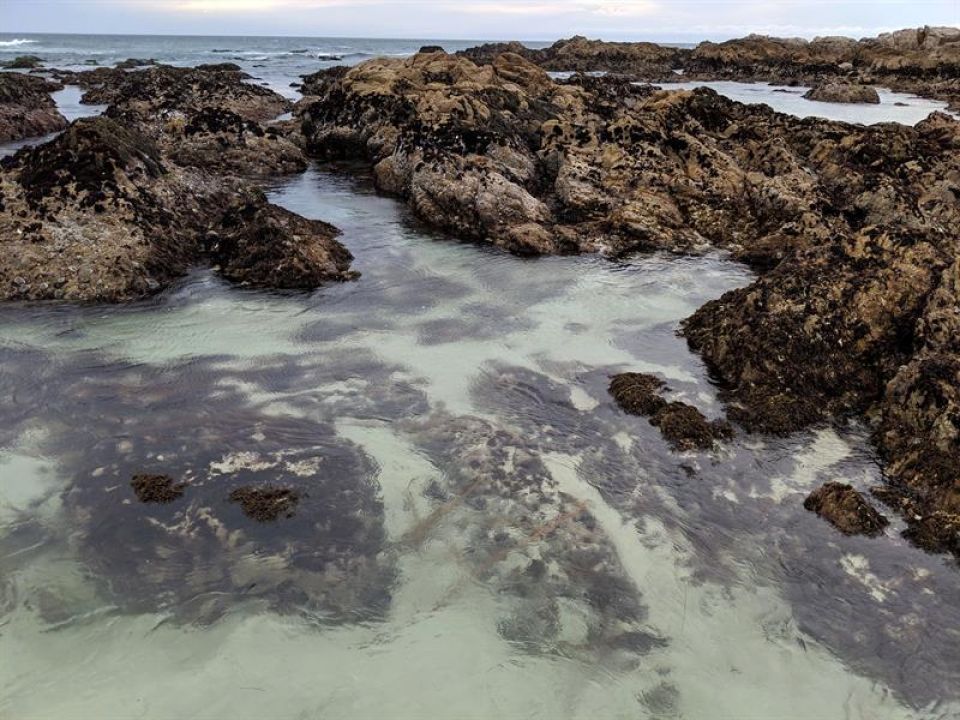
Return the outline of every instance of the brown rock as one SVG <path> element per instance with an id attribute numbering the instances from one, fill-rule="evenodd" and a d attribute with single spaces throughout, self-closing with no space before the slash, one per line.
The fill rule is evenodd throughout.
<path id="1" fill-rule="evenodd" d="M 839 103 L 857 103 L 880 104 L 880 99 L 878 93 L 872 86 L 835 82 L 827 82 L 812 88 L 802 96 L 806 99 L 816 101 Z"/>
<path id="2" fill-rule="evenodd" d="M 632 414 L 644 416 L 651 416 L 666 406 L 666 401 L 658 394 L 665 386 L 664 382 L 655 376 L 643 373 L 628 372 L 613 376 L 608 390 L 619 406 L 625 411 Z"/>
<path id="3" fill-rule="evenodd" d="M 149 474 L 138 474 L 133 476 L 130 483 L 139 501 L 143 503 L 153 503 L 166 504 L 178 499 L 183 496 L 186 483 L 176 483 L 169 475 Z"/>
<path id="4" fill-rule="evenodd" d="M 42 135 L 58 131 L 66 127 L 67 121 L 58 111 L 49 93 L 60 88 L 56 84 L 41 78 L 20 73 L 2 72 L 0 76 L 0 142 L 7 142 L 23 138 Z"/>
<path id="5" fill-rule="evenodd" d="M 881 534 L 889 522 L 865 501 L 862 495 L 849 485 L 836 482 L 828 482 L 815 490 L 804 500 L 804 507 L 808 510 L 813 511 L 833 525 L 844 534 L 851 535 L 860 534 L 874 536 Z"/>
<path id="6" fill-rule="evenodd" d="M 300 493 L 294 489 L 266 485 L 257 487 L 247 486 L 234 489 L 229 496 L 231 502 L 239 503 L 245 515 L 258 522 L 274 522 L 282 517 L 287 518 L 293 517 L 300 499 Z"/>
<path id="7" fill-rule="evenodd" d="M 708 449 L 714 446 L 715 441 L 733 438 L 733 428 L 724 420 L 709 421 L 694 407 L 682 402 L 667 402 L 659 393 L 666 388 L 665 383 L 655 376 L 642 373 L 622 373 L 612 378 L 609 391 L 619 406 L 628 413 L 649 417 L 652 424 L 660 428 L 662 434 L 677 450 Z"/>
<path id="8" fill-rule="evenodd" d="M 337 231 L 322 222 L 307 220 L 269 204 L 262 192 L 233 179 L 221 178 L 167 162 L 157 145 L 130 127 L 104 117 L 78 121 L 52 142 L 25 150 L 4 162 L 0 180 L 0 299 L 120 302 L 157 292 L 198 262 L 211 261 L 220 265 L 226 278 L 258 287 L 309 288 L 327 280 L 349 278 L 350 254 L 333 238 Z"/>

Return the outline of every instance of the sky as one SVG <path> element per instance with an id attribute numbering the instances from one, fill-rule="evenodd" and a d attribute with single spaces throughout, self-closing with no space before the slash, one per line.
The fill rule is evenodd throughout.
<path id="1" fill-rule="evenodd" d="M 350 37 L 549 40 L 579 34 L 606 39 L 642 39 L 688 41 L 737 37 L 753 32 L 784 36 L 848 35 L 861 38 L 896 28 L 936 25 L 960 26 L 960 0 L 0 0 L 0 33 L 25 32 L 128 33 L 149 34 L 333 36 Z"/>

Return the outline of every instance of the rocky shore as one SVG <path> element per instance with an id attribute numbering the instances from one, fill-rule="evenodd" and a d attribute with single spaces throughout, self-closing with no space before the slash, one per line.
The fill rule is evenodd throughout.
<path id="1" fill-rule="evenodd" d="M 960 28 L 924 27 L 897 31 L 859 40 L 845 37 L 822 37 L 811 40 L 753 35 L 720 43 L 704 42 L 692 49 L 675 48 L 648 43 L 615 43 L 576 37 L 558 42 L 546 49 L 532 50 L 514 42 L 489 44 L 463 51 L 464 56 L 486 64 L 502 53 L 518 54 L 550 71 L 597 71 L 627 74 L 638 80 L 663 83 L 678 79 L 760 81 L 791 85 L 817 85 L 827 82 L 847 84 L 878 85 L 948 101 L 954 110 L 960 109 Z"/>
<path id="2" fill-rule="evenodd" d="M 64 80 L 88 88 L 84 102 L 109 103 L 103 117 L 77 121 L 51 142 L 22 150 L 0 166 L 0 299 L 84 302 L 123 302 L 159 291 L 196 264 L 211 264 L 230 280 L 251 287 L 309 289 L 328 281 L 354 278 L 350 254 L 335 238 L 339 231 L 326 223 L 306 219 L 269 203 L 255 184 L 236 176 L 261 176 L 303 171 L 307 166 L 302 151 L 275 128 L 261 123 L 285 111 L 290 104 L 276 93 L 246 82 L 246 76 L 233 67 L 188 69 L 157 66 L 133 73 L 117 67 L 62 74 Z M 61 129 L 67 125 L 49 95 L 51 81 L 20 74 L 2 73 L 0 86 L 22 106 L 31 102 L 39 114 L 34 124 L 20 123 L 19 136 Z M 0 113 L 19 113 L 18 106 L 4 104 Z"/>
<path id="3" fill-rule="evenodd" d="M 61 130 L 67 125 L 67 121 L 57 109 L 50 93 L 62 88 L 56 83 L 42 78 L 14 72 L 0 72 L 0 142 L 7 142 L 33 136 L 43 135 Z"/>
<path id="4" fill-rule="evenodd" d="M 817 119 L 798 119 L 728 100 L 707 89 L 669 93 L 618 78 L 578 76 L 558 83 L 519 53 L 493 53 L 490 66 L 435 51 L 404 59 L 374 60 L 354 68 L 320 72 L 305 81 L 306 98 L 296 107 L 308 153 L 323 159 L 366 159 L 380 189 L 401 196 L 422 219 L 437 227 L 522 254 L 598 252 L 613 256 L 649 248 L 691 253 L 710 246 L 727 249 L 762 273 L 754 284 L 708 304 L 685 323 L 684 333 L 723 382 L 731 418 L 749 431 L 785 433 L 854 414 L 864 415 L 877 427 L 876 443 L 887 462 L 895 506 L 911 508 L 910 525 L 936 526 L 925 547 L 955 550 L 960 496 L 957 347 L 958 327 L 957 258 L 960 221 L 960 122 L 937 113 L 913 128 L 891 124 L 867 127 Z"/>
<path id="5" fill-rule="evenodd" d="M 251 83 L 236 66 L 101 68 L 57 77 L 86 88 L 85 101 L 109 104 L 104 118 L 78 121 L 51 143 L 19 152 L 0 166 L 0 299 L 120 302 L 154 293 L 197 263 L 212 264 L 230 281 L 258 287 L 303 288 L 352 277 L 349 252 L 335 240 L 336 229 L 271 205 L 246 177 L 303 171 L 307 158 L 367 162 L 379 190 L 401 197 L 423 221 L 455 235 L 526 255 L 594 252 L 613 257 L 647 249 L 689 254 L 718 248 L 751 265 L 759 275 L 755 283 L 706 304 L 683 324 L 683 333 L 721 383 L 730 419 L 749 432 L 782 434 L 854 416 L 868 420 L 889 481 L 875 496 L 905 516 L 909 537 L 927 550 L 960 552 L 960 180 L 960 121 L 938 112 L 914 127 L 886 124 L 868 127 L 813 118 L 799 119 L 731 101 L 708 89 L 669 91 L 631 80 L 685 76 L 821 84 L 833 98 L 865 97 L 872 83 L 903 87 L 947 98 L 956 86 L 960 34 L 928 28 L 867 40 L 823 39 L 811 42 L 754 37 L 686 50 L 646 44 L 597 43 L 578 37 L 535 52 L 514 44 L 485 46 L 454 56 L 432 47 L 412 57 L 379 59 L 308 75 L 293 123 L 267 123 L 291 106 L 283 97 Z M 726 423 L 709 423 L 696 408 L 662 398 L 656 379 L 630 373 L 616 378 L 610 390 L 623 409 L 650 417 L 678 451 L 708 450 L 732 434 Z M 54 113 L 47 79 L 3 73 L 12 100 Z M 829 519 L 867 503 L 841 489 L 825 488 L 809 506 Z M 578 73 L 564 82 L 551 79 L 545 69 L 610 70 L 606 78 Z"/>

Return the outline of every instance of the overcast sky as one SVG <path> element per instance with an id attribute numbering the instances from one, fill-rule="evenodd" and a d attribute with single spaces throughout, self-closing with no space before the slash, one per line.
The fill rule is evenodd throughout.
<path id="1" fill-rule="evenodd" d="M 0 0 L 0 33 L 41 32 L 267 35 L 472 39 L 555 39 L 577 33 L 609 39 L 721 39 L 756 32 L 787 36 L 841 34 L 859 37 L 897 28 L 925 25 L 960 25 L 960 0 L 465 0 Z"/>

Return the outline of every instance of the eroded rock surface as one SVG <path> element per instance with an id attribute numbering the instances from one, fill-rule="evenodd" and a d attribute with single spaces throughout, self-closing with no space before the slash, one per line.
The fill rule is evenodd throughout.
<path id="1" fill-rule="evenodd" d="M 698 409 L 686 403 L 678 401 L 669 402 L 662 397 L 662 392 L 669 389 L 663 381 L 653 375 L 631 372 L 613 376 L 608 390 L 619 406 L 628 413 L 649 417 L 650 423 L 658 427 L 663 435 L 674 448 L 680 451 L 712 448 L 716 441 L 730 439 L 733 435 L 733 428 L 724 420 L 709 421 Z"/>
<path id="2" fill-rule="evenodd" d="M 0 142 L 6 142 L 23 138 L 48 134 L 62 129 L 67 126 L 67 121 L 57 109 L 50 93 L 62 87 L 57 84 L 39 77 L 13 72 L 0 72 Z"/>
<path id="3" fill-rule="evenodd" d="M 709 90 L 662 92 L 611 78 L 577 76 L 567 83 L 556 83 L 519 55 L 503 54 L 482 68 L 461 57 L 432 52 L 401 60 L 379 60 L 310 77 L 305 85 L 313 95 L 299 106 L 308 151 L 323 158 L 365 158 L 372 164 L 379 188 L 402 196 L 426 221 L 464 237 L 487 241 L 518 253 L 597 251 L 613 255 L 639 249 L 698 250 L 712 245 L 731 249 L 751 264 L 769 268 L 794 251 L 871 224 L 917 222 L 914 196 L 933 190 L 930 202 L 943 209 L 952 181 L 945 163 L 955 122 L 940 115 L 919 132 L 893 125 L 866 128 L 818 119 L 798 119 L 730 101 Z"/>
<path id="4" fill-rule="evenodd" d="M 835 166 L 854 198 L 853 205 L 861 208 L 864 227 L 795 253 L 748 288 L 733 291 L 699 309 L 684 325 L 687 339 L 725 382 L 732 404 L 730 416 L 750 429 L 778 433 L 789 432 L 829 418 L 864 412 L 877 423 L 876 440 L 895 488 L 902 488 L 922 518 L 939 511 L 955 515 L 960 507 L 960 415 L 958 411 L 960 303 L 957 256 L 960 251 L 960 196 L 955 180 L 960 164 L 958 122 L 935 114 L 914 129 L 898 128 L 899 143 L 879 142 L 871 166 L 883 174 L 867 171 L 861 178 L 851 170 L 867 159 L 849 138 L 836 146 L 836 154 L 824 167 Z M 886 214 L 892 207 L 900 207 L 901 220 Z M 951 539 L 941 547 L 956 547 Z"/>
<path id="5" fill-rule="evenodd" d="M 815 490 L 804 500 L 804 507 L 822 517 L 843 533 L 849 535 L 861 534 L 870 536 L 881 534 L 889 522 L 872 507 L 866 501 L 861 494 L 849 485 L 837 482 L 828 482 Z"/>
<path id="6" fill-rule="evenodd" d="M 812 40 L 752 35 L 719 43 L 705 41 L 692 50 L 665 47 L 650 43 L 614 43 L 577 37 L 559 41 L 549 48 L 536 51 L 516 42 L 487 44 L 462 52 L 467 57 L 486 64 L 505 52 L 517 54 L 549 70 L 572 71 L 598 71 L 628 74 L 639 80 L 666 82 L 676 79 L 679 72 L 687 79 L 712 80 L 762 81 L 792 85 L 815 85 L 830 81 L 884 86 L 946 100 L 955 108 L 960 98 L 960 28 L 924 26 L 857 40 L 846 37 L 819 37 Z"/>
<path id="7" fill-rule="evenodd" d="M 873 87 L 852 83 L 828 82 L 813 87 L 803 95 L 805 99 L 824 102 L 843 103 L 857 103 L 880 104 L 880 98 L 877 92 Z"/>
<path id="8" fill-rule="evenodd" d="M 22 151 L 4 162 L 0 176 L 0 247 L 0 299 L 118 302 L 144 296 L 164 287 L 194 264 L 213 258 L 231 279 L 253 285 L 307 288 L 326 280 L 348 279 L 349 253 L 334 240 L 335 230 L 323 222 L 306 220 L 268 204 L 260 191 L 241 183 L 169 164 L 154 143 L 133 129 L 106 117 L 78 121 L 51 143 Z M 252 222 L 237 225 L 238 213 Z"/>

